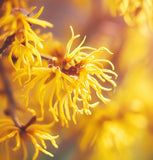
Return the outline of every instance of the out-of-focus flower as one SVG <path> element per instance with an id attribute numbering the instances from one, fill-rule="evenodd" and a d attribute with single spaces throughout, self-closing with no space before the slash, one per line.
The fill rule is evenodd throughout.
<path id="1" fill-rule="evenodd" d="M 47 33 L 41 34 L 40 33 L 39 29 L 38 32 L 39 35 L 40 34 L 40 36 L 41 39 L 43 39 L 42 44 L 43 44 L 43 48 L 40 48 L 39 51 L 43 57 L 43 55 L 46 56 L 44 55 L 48 56 L 57 57 L 59 61 L 62 60 L 63 60 L 65 51 L 64 44 L 59 41 L 53 37 L 52 33 Z M 43 61 L 43 58 L 42 59 Z"/>
<path id="2" fill-rule="evenodd" d="M 138 32 L 140 31 L 135 29 L 137 28 L 127 28 L 125 32 L 124 32 L 126 39 L 122 48 L 120 51 L 120 57 L 118 62 L 119 66 L 120 72 L 124 72 L 128 69 L 129 71 L 131 67 L 135 66 L 135 64 L 140 63 L 143 61 L 147 61 L 149 57 L 150 44 L 151 40 L 151 36 L 149 35 L 145 35 L 140 32 Z"/>
<path id="3" fill-rule="evenodd" d="M 153 30 L 153 1 L 151 0 L 106 0 L 106 3 L 109 5 L 112 15 L 116 16 L 117 15 L 123 15 L 125 20 L 128 24 L 134 26 L 132 25 L 136 25 L 135 24 L 141 27 L 145 26 L 147 23 Z"/>
<path id="4" fill-rule="evenodd" d="M 21 147 L 23 151 L 23 160 L 26 160 L 27 158 L 27 149 L 25 143 L 30 140 L 32 142 L 35 149 L 35 152 L 33 156 L 33 160 L 34 160 L 38 157 L 39 151 L 44 152 L 42 153 L 49 155 L 51 158 L 54 155 L 46 150 L 47 148 L 45 141 L 45 140 L 50 141 L 55 148 L 57 148 L 58 147 L 55 141 L 58 137 L 59 136 L 52 136 L 50 133 L 49 129 L 49 125 L 44 125 L 32 124 L 26 128 L 25 126 L 24 126 L 20 128 L 16 127 L 13 121 L 9 119 L 1 119 L 0 122 L 0 131 L 1 129 L 0 136 L 0 143 L 5 143 L 6 149 L 6 156 L 9 160 L 9 154 L 8 152 L 10 148 L 9 145 L 9 141 L 10 143 L 11 139 L 15 139 L 16 140 L 16 144 L 14 148 L 12 148 L 12 150 L 17 152 Z"/>
<path id="5" fill-rule="evenodd" d="M 42 107 L 42 118 L 44 112 L 43 105 L 45 97 L 49 94 L 49 102 L 50 110 L 53 114 L 54 118 L 58 121 L 59 116 L 63 126 L 64 124 L 68 125 L 68 120 L 71 120 L 71 112 L 73 112 L 72 120 L 76 123 L 75 116 L 78 112 L 82 114 L 84 113 L 88 115 L 91 114 L 90 107 L 94 107 L 98 102 L 92 104 L 91 89 L 92 88 L 95 90 L 98 98 L 105 103 L 110 100 L 103 96 L 103 92 L 112 90 L 111 89 L 102 85 L 109 83 L 115 87 L 116 85 L 114 81 L 113 82 L 113 77 L 117 78 L 117 74 L 113 71 L 114 67 L 112 63 L 108 60 L 100 58 L 98 57 L 103 53 L 112 53 L 104 47 L 97 49 L 85 46 L 82 46 L 85 40 L 85 39 L 81 42 L 79 46 L 72 51 L 71 51 L 71 46 L 74 40 L 80 36 L 78 35 L 74 36 L 74 32 L 71 26 L 72 36 L 67 45 L 66 51 L 63 59 L 56 57 L 51 57 L 49 61 L 48 67 L 33 67 L 31 70 L 31 75 L 35 77 L 27 84 L 24 86 L 28 89 L 24 97 L 28 97 L 29 92 L 37 83 L 37 92 L 40 103 Z M 26 70 L 22 70 L 17 74 L 16 78 L 19 78 L 27 74 Z M 105 69 L 104 67 L 105 63 L 110 65 L 111 69 Z M 86 50 L 92 52 L 88 54 L 82 50 Z"/>
<path id="6" fill-rule="evenodd" d="M 92 8 L 92 4 L 91 0 L 73 0 L 73 4 L 74 2 L 76 6 L 84 10 L 84 11 L 88 11 Z M 71 0 L 71 2 L 72 2 L 72 1 Z"/>
<path id="7" fill-rule="evenodd" d="M 90 150 L 93 146 L 93 153 L 90 155 L 87 154 L 88 159 L 105 159 L 103 160 L 112 159 L 116 160 L 125 159 L 135 159 L 130 157 L 134 155 L 136 150 L 132 150 L 133 145 L 138 143 L 139 140 L 144 136 L 148 134 L 148 123 L 152 124 L 152 121 L 148 115 L 152 115 L 152 95 L 149 88 L 152 88 L 151 82 L 149 78 L 148 79 L 149 74 L 145 70 L 146 61 L 142 63 L 138 64 L 129 71 L 124 78 L 114 97 L 111 102 L 105 105 L 107 106 L 101 105 L 97 109 L 90 117 L 82 119 L 78 122 L 78 126 L 79 130 L 82 134 L 79 143 L 81 150 L 86 151 Z M 149 134 L 153 134 L 150 132 L 149 130 Z M 146 113 L 148 114 L 146 117 Z"/>
<path id="8" fill-rule="evenodd" d="M 7 6 L 7 5 L 9 2 L 12 8 L 18 7 L 22 7 L 26 8 L 27 7 L 27 3 L 29 0 L 20 1 L 18 0 L 1 0 L 0 3 L 0 8 L 3 9 Z"/>
<path id="9" fill-rule="evenodd" d="M 140 130 L 146 127 L 146 123 L 147 121 L 144 116 L 140 113 L 138 113 L 142 111 L 141 110 L 137 113 L 132 107 L 134 107 L 135 106 L 131 106 L 128 108 L 123 108 L 122 103 L 120 104 L 114 101 L 112 102 L 111 102 L 105 107 L 100 110 L 101 111 L 97 110 L 90 119 L 86 120 L 89 122 L 85 122 L 85 126 L 83 128 L 83 136 L 81 139 L 80 147 L 83 150 L 89 149 L 89 147 L 95 146 L 97 150 L 97 146 L 100 152 L 100 150 L 106 151 L 109 150 L 109 151 L 113 150 L 120 151 L 124 148 L 125 148 L 131 145 L 137 136 Z"/>

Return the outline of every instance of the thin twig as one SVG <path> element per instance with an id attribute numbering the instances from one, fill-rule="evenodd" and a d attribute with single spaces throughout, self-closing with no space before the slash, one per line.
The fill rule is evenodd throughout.
<path id="1" fill-rule="evenodd" d="M 2 54 L 5 49 L 10 45 L 12 44 L 12 43 L 15 39 L 15 34 L 14 34 L 10 36 L 8 36 L 3 45 L 1 49 L 0 47 L 0 54 Z"/>
<path id="2" fill-rule="evenodd" d="M 0 8 L 1 8 L 5 0 L 0 0 Z"/>
<path id="3" fill-rule="evenodd" d="M 34 116 L 26 123 L 28 124 L 22 125 L 21 125 L 20 129 L 23 131 L 27 130 L 25 129 L 28 128 L 28 126 L 29 126 L 35 122 L 36 120 L 36 116 Z"/>
<path id="4" fill-rule="evenodd" d="M 3 63 L 1 57 L 0 60 L 0 72 L 1 76 L 5 89 L 8 99 L 10 107 L 11 116 L 16 126 L 20 128 L 21 126 L 18 121 L 18 119 L 15 112 L 15 109 L 17 105 L 16 104 L 11 90 L 9 81 L 6 75 L 5 70 L 3 66 Z"/>
<path id="5" fill-rule="evenodd" d="M 24 131 L 26 130 L 26 128 L 36 121 L 36 116 L 34 116 L 26 123 L 28 124 L 22 125 L 20 124 L 17 117 L 15 110 L 17 107 L 18 109 L 18 107 L 14 99 L 10 85 L 9 81 L 6 75 L 5 70 L 3 66 L 2 60 L 0 57 L 0 72 L 1 76 L 5 89 L 6 94 L 8 98 L 9 104 L 10 113 L 9 114 L 12 118 L 12 119 L 14 122 L 16 127 L 17 127 Z"/>

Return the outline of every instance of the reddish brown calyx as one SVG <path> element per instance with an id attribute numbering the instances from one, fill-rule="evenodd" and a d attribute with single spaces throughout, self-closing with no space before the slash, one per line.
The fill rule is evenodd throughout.
<path id="1" fill-rule="evenodd" d="M 62 72 L 66 74 L 71 75 L 77 76 L 78 75 L 77 71 L 78 73 L 77 68 L 76 66 L 72 66 L 68 69 L 63 68 L 62 71 Z"/>

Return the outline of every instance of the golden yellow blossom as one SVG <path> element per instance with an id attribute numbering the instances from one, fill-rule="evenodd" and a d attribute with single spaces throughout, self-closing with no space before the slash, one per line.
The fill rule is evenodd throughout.
<path id="1" fill-rule="evenodd" d="M 137 114 L 132 105 L 131 108 L 123 108 L 122 104 L 119 104 L 114 101 L 107 104 L 109 105 L 101 109 L 101 111 L 97 110 L 90 119 L 86 120 L 88 121 L 82 120 L 86 123 L 83 124 L 86 125 L 82 128 L 84 131 L 83 137 L 81 139 L 81 143 L 79 144 L 82 150 L 86 150 L 90 147 L 94 146 L 100 150 L 102 147 L 104 151 L 108 150 L 114 150 L 119 151 L 129 146 L 134 142 L 135 138 L 139 132 L 139 130 L 140 130 L 146 127 L 146 122 L 147 122 L 145 118 L 142 114 L 138 112 Z"/>
<path id="2" fill-rule="evenodd" d="M 120 70 L 126 70 L 127 68 L 129 69 L 135 65 L 137 63 L 139 63 L 148 57 L 147 54 L 149 53 L 149 49 L 150 41 L 151 36 L 147 36 L 138 31 L 135 27 L 134 29 L 129 28 L 125 31 L 126 37 L 126 42 L 123 47 L 121 51 L 121 53 L 119 61 Z M 132 49 L 132 53 L 131 51 Z M 138 46 L 140 47 L 137 47 Z"/>
<path id="3" fill-rule="evenodd" d="M 38 48 L 43 47 L 41 41 L 42 41 L 33 30 L 31 27 L 32 24 L 35 24 L 44 27 L 52 27 L 52 23 L 51 25 L 49 22 L 37 19 L 39 17 L 43 10 L 43 7 L 41 8 L 37 14 L 32 17 L 29 16 L 29 13 L 25 13 L 27 12 L 25 10 L 16 8 L 12 10 L 10 3 L 8 3 L 7 6 L 5 14 L 0 18 L 1 23 L 0 24 L 0 29 L 2 29 L 3 33 L 0 37 L 1 39 L 5 39 L 11 36 L 15 39 L 13 43 L 12 44 L 13 39 L 11 42 L 7 42 L 11 44 L 11 51 L 9 55 L 9 59 L 12 65 L 17 69 L 19 69 L 22 65 L 22 63 L 27 64 L 28 68 L 31 61 L 31 59 L 33 63 L 34 61 L 35 56 L 40 66 L 41 62 L 41 59 L 39 51 L 38 53 Z M 12 59 L 13 56 L 13 58 L 15 57 L 17 61 L 17 65 L 14 65 L 14 63 Z M 31 13 L 35 8 L 35 7 L 29 12 Z M 6 45 L 5 42 L 4 45 Z"/>
<path id="4" fill-rule="evenodd" d="M 54 36 L 50 33 L 43 33 L 45 34 L 41 34 L 40 37 L 41 38 L 45 41 L 42 42 L 43 46 L 43 48 L 41 48 L 40 47 L 39 52 L 45 54 L 46 56 L 49 55 L 47 56 L 51 55 L 52 57 L 56 57 L 60 60 L 61 58 L 61 60 L 63 59 L 65 50 L 64 49 L 64 44 L 59 41 L 53 37 Z"/>
<path id="5" fill-rule="evenodd" d="M 78 112 L 82 114 L 84 113 L 88 115 L 91 114 L 90 107 L 94 107 L 98 102 L 92 104 L 91 89 L 92 87 L 96 93 L 98 98 L 104 103 L 110 100 L 103 96 L 103 92 L 112 90 L 110 88 L 104 87 L 103 84 L 108 83 L 112 84 L 115 88 L 116 84 L 113 80 L 113 77 L 117 78 L 117 74 L 113 71 L 114 67 L 110 61 L 105 59 L 99 58 L 101 54 L 105 53 L 112 53 L 104 47 L 97 49 L 85 46 L 82 46 L 85 40 L 85 38 L 75 49 L 71 51 L 71 46 L 74 40 L 80 36 L 78 35 L 74 36 L 74 32 L 71 26 L 72 37 L 68 43 L 67 46 L 64 58 L 62 60 L 57 57 L 50 57 L 48 67 L 33 67 L 31 70 L 31 74 L 34 78 L 30 82 L 25 85 L 26 91 L 25 98 L 27 98 L 27 106 L 28 104 L 28 95 L 30 90 L 36 86 L 37 90 L 36 93 L 41 105 L 42 116 L 43 118 L 44 112 L 43 104 L 45 97 L 49 96 L 49 111 L 51 111 L 56 121 L 60 119 L 63 125 L 68 125 L 68 120 L 71 120 L 71 112 L 73 112 L 72 119 L 76 123 L 75 117 Z M 28 74 L 26 70 L 22 70 L 17 74 L 16 79 Z M 111 69 L 104 68 L 105 63 L 110 65 Z M 85 50 L 90 51 L 90 53 L 83 52 Z M 99 79 L 100 83 L 97 79 Z"/>
<path id="6" fill-rule="evenodd" d="M 91 0 L 41 1 L 47 10 L 42 16 L 43 7 L 38 11 L 30 5 L 41 6 L 40 1 L 35 0 L 31 1 L 27 0 L 0 0 L 0 160 L 29 160 L 43 159 L 92 160 L 151 160 L 153 156 L 153 94 L 152 75 L 153 65 L 152 61 L 153 55 L 151 45 L 153 41 L 151 31 L 148 27 L 153 28 L 153 0 Z M 72 36 L 68 42 L 64 41 L 67 37 L 67 30 L 63 29 L 72 23 L 77 32 L 81 32 L 82 35 L 86 34 L 90 39 L 85 43 L 86 37 L 79 42 L 80 35 L 75 35 L 71 26 Z M 53 19 L 57 27 L 54 29 L 56 38 L 45 29 L 45 34 L 42 27 L 52 27 L 52 24 L 37 18 L 41 15 L 41 18 Z M 57 140 L 60 147 L 55 153 L 56 144 Z M 120 76 L 117 80 L 118 87 L 114 89 L 116 86 L 116 80 L 117 74 Z M 58 136 L 51 136 L 61 134 L 61 138 L 57 139 Z M 121 16 L 116 18 L 110 15 L 110 10 L 113 16 Z M 14 78 L 19 81 L 21 85 L 19 85 L 18 81 L 14 82 Z M 114 55 L 106 48 L 110 48 Z M 86 45 L 92 44 L 95 48 Z M 127 24 L 123 23 L 123 17 Z M 77 7 L 82 7 L 82 11 Z M 53 122 L 54 126 L 48 122 Z M 52 159 L 53 154 L 56 156 Z M 77 125 L 72 124 L 77 122 Z"/>
<path id="7" fill-rule="evenodd" d="M 126 22 L 130 25 L 134 25 L 136 24 L 140 26 L 144 26 L 146 22 L 153 30 L 153 1 L 151 0 L 107 0 L 106 3 L 108 3 L 109 6 L 111 11 L 114 16 L 119 15 L 123 15 Z"/>
<path id="8" fill-rule="evenodd" d="M 141 138 L 146 135 L 147 130 L 148 126 L 148 122 L 153 122 L 145 115 L 148 111 L 152 118 L 152 94 L 150 94 L 151 82 L 149 78 L 149 74 L 146 72 L 144 67 L 146 62 L 138 64 L 137 62 L 135 67 L 132 67 L 130 71 L 126 75 L 122 81 L 122 84 L 118 88 L 114 97 L 111 102 L 110 102 L 105 105 L 100 105 L 90 117 L 85 117 L 81 119 L 78 123 L 78 128 L 82 132 L 82 136 L 78 142 L 81 150 L 85 151 L 92 147 L 93 147 L 93 154 L 89 156 L 91 160 L 96 159 L 102 159 L 106 160 L 108 159 L 119 160 L 124 159 L 126 160 L 135 158 L 129 158 L 131 154 L 135 154 L 135 150 L 133 150 L 132 146 L 138 143 L 138 146 Z"/>
<path id="9" fill-rule="evenodd" d="M 15 139 L 16 140 L 16 144 L 14 148 L 12 148 L 12 150 L 17 152 L 21 147 L 23 151 L 23 160 L 26 160 L 27 158 L 27 149 L 25 143 L 30 140 L 35 148 L 35 152 L 32 160 L 34 160 L 38 157 L 39 151 L 43 152 L 43 153 L 48 155 L 53 158 L 53 154 L 47 151 L 47 147 L 45 143 L 45 140 L 50 141 L 55 148 L 57 148 L 58 147 L 55 141 L 55 139 L 59 136 L 51 136 L 48 130 L 49 130 L 49 126 L 47 125 L 43 125 L 33 124 L 27 127 L 27 128 L 23 126 L 23 128 L 21 125 L 21 128 L 16 127 L 13 121 L 9 119 L 1 119 L 0 122 L 0 131 L 1 129 L 0 136 L 0 143 L 5 143 L 6 148 L 6 157 L 10 160 L 9 155 L 7 152 L 10 148 L 9 145 L 9 141 L 10 143 L 11 139 Z M 39 144 L 40 143 L 42 144 Z"/>
<path id="10" fill-rule="evenodd" d="M 27 7 L 27 4 L 28 0 L 21 1 L 17 0 L 1 0 L 0 5 L 1 8 L 4 9 L 5 9 L 5 8 L 9 2 L 11 6 L 11 8 L 20 7 L 25 7 L 23 8 Z"/>

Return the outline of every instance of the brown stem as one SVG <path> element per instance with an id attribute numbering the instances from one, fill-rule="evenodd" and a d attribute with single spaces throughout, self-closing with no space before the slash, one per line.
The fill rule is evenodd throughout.
<path id="1" fill-rule="evenodd" d="M 21 125 L 20 129 L 23 131 L 25 131 L 27 127 L 34 123 L 36 120 L 36 116 L 33 116 L 28 122 L 27 124 L 23 125 Z"/>
<path id="2" fill-rule="evenodd" d="M 12 43 L 15 39 L 15 34 L 14 34 L 10 36 L 8 36 L 3 45 L 1 49 L 0 47 L 0 54 L 2 54 L 5 49 L 10 45 L 12 44 Z"/>
<path id="3" fill-rule="evenodd" d="M 1 8 L 5 0 L 0 0 L 0 8 Z"/>
<path id="4" fill-rule="evenodd" d="M 9 81 L 6 75 L 5 70 L 3 66 L 2 60 L 0 57 L 0 72 L 1 76 L 5 89 L 6 94 L 8 98 L 10 111 L 8 111 L 8 115 L 10 115 L 11 116 L 13 121 L 14 121 L 16 127 L 17 127 L 24 131 L 24 129 L 25 131 L 27 127 L 36 121 L 36 116 L 34 116 L 29 120 L 27 124 L 23 125 L 20 124 L 17 117 L 15 110 L 17 107 L 18 109 L 18 107 L 14 99 L 10 85 Z"/>
<path id="5" fill-rule="evenodd" d="M 10 107 L 10 110 L 12 118 L 16 126 L 20 128 L 21 126 L 18 121 L 18 119 L 15 112 L 15 109 L 17 105 L 16 104 L 11 90 L 9 81 L 6 75 L 5 70 L 3 66 L 3 63 L 1 57 L 0 60 L 0 72 L 1 76 L 5 89 L 8 99 L 8 100 L 10 104 L 9 103 Z"/>

